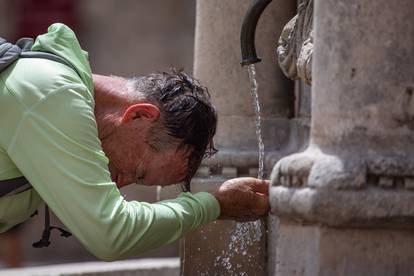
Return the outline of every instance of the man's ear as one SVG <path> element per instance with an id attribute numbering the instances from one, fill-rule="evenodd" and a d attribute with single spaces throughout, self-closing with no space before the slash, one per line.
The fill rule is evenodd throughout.
<path id="1" fill-rule="evenodd" d="M 158 119 L 160 115 L 160 111 L 158 107 L 150 103 L 138 103 L 128 107 L 126 111 L 124 113 L 121 120 L 122 123 L 126 123 L 135 119 L 141 119 L 153 121 L 159 120 Z"/>

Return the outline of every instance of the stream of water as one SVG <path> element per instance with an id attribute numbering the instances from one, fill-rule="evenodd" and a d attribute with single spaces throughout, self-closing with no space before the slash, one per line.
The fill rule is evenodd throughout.
<path id="1" fill-rule="evenodd" d="M 248 65 L 248 72 L 250 83 L 250 91 L 253 101 L 253 106 L 255 111 L 256 119 L 256 134 L 258 142 L 258 151 L 259 155 L 258 164 L 258 178 L 263 180 L 264 176 L 264 145 L 261 132 L 261 119 L 260 106 L 258 94 L 258 85 L 256 79 L 256 69 L 254 64 Z"/>
<path id="2" fill-rule="evenodd" d="M 230 237 L 230 242 L 227 251 L 223 251 L 221 255 L 216 257 L 215 266 L 224 266 L 230 274 L 238 273 L 238 275 L 247 275 L 247 273 L 242 271 L 243 268 L 247 268 L 250 264 L 242 264 L 238 263 L 232 266 L 232 258 L 236 255 L 241 254 L 247 257 L 247 263 L 251 261 L 252 254 L 256 252 L 251 252 L 250 247 L 259 242 L 262 238 L 261 223 L 259 219 L 257 221 L 241 223 L 240 222 L 236 223 L 235 227 Z M 264 145 L 261 132 L 261 120 L 260 107 L 258 93 L 258 85 L 256 79 L 256 69 L 254 64 L 248 65 L 248 72 L 250 84 L 250 92 L 252 97 L 256 118 L 256 134 L 258 142 L 258 151 L 259 155 L 258 162 L 258 179 L 264 179 Z"/>

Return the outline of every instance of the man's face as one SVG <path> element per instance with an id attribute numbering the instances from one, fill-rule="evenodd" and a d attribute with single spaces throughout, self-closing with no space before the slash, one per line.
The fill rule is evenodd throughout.
<path id="1" fill-rule="evenodd" d="M 178 183 L 183 181 L 187 175 L 188 165 L 188 150 L 174 148 L 157 151 L 150 146 L 147 141 L 152 138 L 148 136 L 151 124 L 134 120 L 118 129 L 114 134 L 107 138 L 102 140 L 102 146 L 109 160 L 109 169 L 111 173 L 112 180 L 117 183 L 118 188 L 134 183 L 152 186 L 157 185 L 164 186 Z"/>
<path id="2" fill-rule="evenodd" d="M 144 159 L 144 172 L 142 176 L 142 184 L 151 186 L 155 185 L 164 186 L 178 183 L 184 181 L 187 174 L 188 166 L 188 154 L 183 150 L 171 149 L 160 152 L 155 152 L 152 148 L 148 149 L 152 152 L 149 157 Z"/>

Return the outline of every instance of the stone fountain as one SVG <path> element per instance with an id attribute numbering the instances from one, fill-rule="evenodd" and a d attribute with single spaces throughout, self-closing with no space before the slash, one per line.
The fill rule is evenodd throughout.
<path id="1" fill-rule="evenodd" d="M 270 273 L 276 275 L 410 275 L 414 273 L 413 254 L 411 249 L 414 245 L 414 197 L 413 188 L 414 178 L 412 146 L 414 142 L 412 97 L 414 82 L 414 56 L 412 52 L 414 45 L 414 1 L 404 0 L 395 2 L 359 0 L 342 1 L 332 0 L 315 0 L 313 15 L 314 28 L 302 42 L 314 43 L 312 69 L 298 77 L 312 82 L 312 112 L 310 142 L 306 150 L 283 158 L 275 165 L 272 175 L 271 199 L 272 211 L 280 220 L 275 227 L 276 235 L 272 236 L 274 251 L 268 258 L 275 260 L 269 267 Z M 305 1 L 296 21 L 303 22 L 307 12 L 312 9 L 312 1 Z M 303 43 L 301 52 L 312 56 L 312 49 Z"/>
<path id="2" fill-rule="evenodd" d="M 216 157 L 204 162 L 192 184 L 192 191 L 212 191 L 227 179 L 242 176 L 258 176 L 258 155 L 257 138 L 255 132 L 255 115 L 250 96 L 247 69 L 240 66 L 240 29 L 244 15 L 250 6 L 250 1 L 225 0 L 227 1 L 209 0 L 207 1 L 197 1 L 195 55 L 194 74 L 209 90 L 219 115 L 219 124 L 215 141 L 219 151 Z M 296 1 L 282 0 L 277 5 L 269 6 L 261 17 L 256 34 L 256 40 L 263 61 L 257 68 L 262 115 L 262 132 L 266 149 L 267 179 L 275 160 L 297 149 L 291 134 L 298 132 L 296 125 L 289 118 L 293 117 L 294 89 L 293 83 L 286 78 L 277 64 L 277 59 L 274 53 L 274 47 L 285 23 L 295 14 Z M 218 221 L 186 236 L 181 245 L 182 275 L 266 275 L 267 265 L 267 223 L 263 219 L 258 227 L 246 234 L 248 228 L 229 221 Z M 166 198 L 172 189 L 164 189 L 161 193 Z M 291 150 L 282 154 L 287 149 Z"/>
<path id="3" fill-rule="evenodd" d="M 410 0 L 391 1 L 347 0 L 284 0 L 269 4 L 259 23 L 256 42 L 263 59 L 257 70 L 263 119 L 262 123 L 266 148 L 266 168 L 273 168 L 270 191 L 272 211 L 267 224 L 262 222 L 262 230 L 267 229 L 267 238 L 260 238 L 246 255 L 234 254 L 229 263 L 215 263 L 216 257 L 225 256 L 235 223 L 218 221 L 186 237 L 182 249 L 182 273 L 189 275 L 414 275 L 414 256 L 410 249 L 414 246 L 414 156 L 411 149 L 414 142 L 414 107 L 413 103 L 414 83 L 414 3 Z M 216 141 L 221 151 L 216 158 L 204 163 L 194 184 L 195 190 L 211 190 L 227 178 L 246 175 L 256 175 L 257 147 L 254 131 L 254 115 L 249 96 L 246 72 L 238 66 L 239 54 L 238 34 L 244 12 L 248 9 L 248 1 L 197 1 L 197 21 L 195 63 L 195 75 L 209 88 L 219 113 L 219 127 Z M 293 85 L 283 74 L 295 81 Z"/>

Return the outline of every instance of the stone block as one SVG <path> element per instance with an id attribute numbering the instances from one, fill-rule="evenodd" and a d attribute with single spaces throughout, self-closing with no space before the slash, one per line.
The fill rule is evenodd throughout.
<path id="1" fill-rule="evenodd" d="M 223 177 L 228 178 L 236 178 L 238 175 L 238 169 L 235 167 L 223 167 L 222 169 L 222 173 Z"/>
<path id="2" fill-rule="evenodd" d="M 320 224 L 338 227 L 352 226 L 355 227 L 362 226 L 373 227 L 414 228 L 414 193 L 403 188 L 393 190 L 376 187 L 369 187 L 365 189 L 357 190 L 343 190 L 304 188 L 298 188 L 287 186 L 270 187 L 270 202 L 272 209 L 272 213 L 281 218 L 294 220 L 309 224 Z"/>
<path id="3" fill-rule="evenodd" d="M 257 177 L 258 175 L 258 168 L 249 168 L 248 175 L 251 177 Z"/>
<path id="4" fill-rule="evenodd" d="M 387 188 L 392 188 L 394 184 L 394 179 L 392 177 L 388 177 L 382 176 L 384 177 L 380 177 L 379 180 L 378 184 L 380 187 Z"/>
<path id="5" fill-rule="evenodd" d="M 198 169 L 196 173 L 196 177 L 203 177 L 205 178 L 210 176 L 211 174 L 210 168 L 207 166 L 202 166 L 199 168 Z"/>
<path id="6" fill-rule="evenodd" d="M 320 226 L 312 226 L 300 225 L 282 220 L 279 225 L 277 239 L 275 243 L 276 260 L 269 269 L 270 275 L 292 275 L 311 276 L 318 275 L 322 276 L 337 275 L 374 275 L 378 276 L 387 275 L 414 275 L 414 254 L 412 250 L 414 243 L 414 233 L 409 230 L 379 229 L 341 228 L 332 228 Z"/>
<path id="7" fill-rule="evenodd" d="M 414 190 L 414 178 L 405 178 L 405 188 L 409 190 Z"/>

